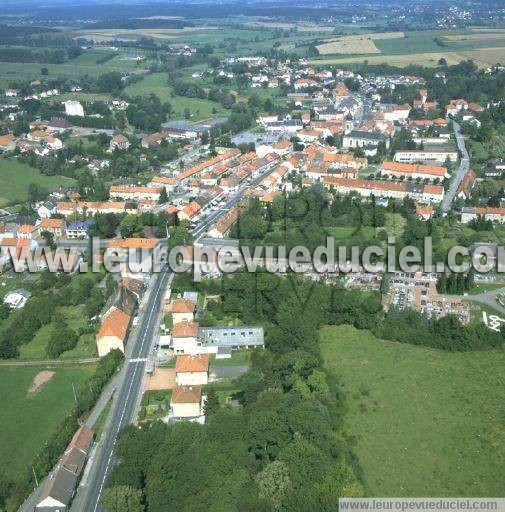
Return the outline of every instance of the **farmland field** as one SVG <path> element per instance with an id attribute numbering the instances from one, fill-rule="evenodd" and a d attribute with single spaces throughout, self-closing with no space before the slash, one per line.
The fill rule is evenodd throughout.
<path id="1" fill-rule="evenodd" d="M 50 190 L 59 186 L 69 186 L 73 183 L 72 179 L 60 176 L 47 176 L 42 174 L 37 170 L 14 159 L 0 158 L 0 207 L 11 201 L 21 201 L 27 199 L 27 191 L 29 183 L 36 183 Z"/>
<path id="2" fill-rule="evenodd" d="M 411 64 L 419 64 L 427 66 L 436 66 L 440 58 L 445 58 L 449 65 L 456 64 L 462 60 L 471 59 L 480 67 L 487 67 L 505 60 L 505 31 L 496 28 L 493 32 L 474 30 L 453 30 L 439 31 L 433 30 L 375 34 L 367 34 L 372 40 L 360 40 L 365 34 L 341 37 L 340 41 L 356 41 L 356 45 L 346 45 L 337 41 L 328 40 L 317 47 L 322 56 L 318 59 L 311 60 L 312 65 L 345 64 L 367 61 L 374 64 L 386 63 L 402 67 Z M 390 37 L 394 34 L 404 34 L 404 37 Z M 338 55 L 349 52 L 354 56 Z"/>
<path id="3" fill-rule="evenodd" d="M 0 387 L 2 391 L 0 399 L 0 460 L 10 462 L 2 464 L 2 468 L 8 477 L 15 479 L 24 476 L 24 471 L 60 423 L 67 415 L 73 406 L 74 400 L 72 388 L 72 382 L 78 391 L 95 370 L 93 365 L 68 366 L 51 368 L 54 373 L 53 377 L 35 393 L 27 393 L 36 375 L 48 368 L 42 367 L 0 366 Z"/>
<path id="4" fill-rule="evenodd" d="M 462 353 L 451 353 L 405 344 L 378 340 L 368 331 L 360 331 L 348 326 L 322 328 L 320 337 L 322 353 L 327 368 L 338 376 L 342 390 L 346 396 L 349 409 L 346 418 L 346 432 L 356 440 L 354 449 L 360 465 L 367 494 L 373 496 L 502 496 L 505 491 L 505 483 L 502 477 L 505 454 L 505 403 L 503 399 L 505 353 L 501 351 Z"/>
<path id="5" fill-rule="evenodd" d="M 316 47 L 320 55 L 337 54 L 356 54 L 381 53 L 381 50 L 377 48 L 374 41 L 378 40 L 397 39 L 403 39 L 406 35 L 402 32 L 387 32 L 389 33 L 366 34 L 345 36 L 337 40 L 328 42 L 317 46 Z"/>
<path id="6" fill-rule="evenodd" d="M 449 51 L 441 51 L 425 53 L 416 53 L 405 55 L 363 55 L 351 57 L 342 57 L 328 58 L 316 60 L 310 60 L 308 64 L 316 66 L 358 63 L 362 63 L 366 60 L 371 64 L 376 64 L 387 63 L 391 65 L 402 67 L 412 64 L 417 64 L 429 67 L 437 66 L 439 59 L 445 58 L 449 66 L 457 64 L 462 60 L 472 59 L 478 67 L 484 68 L 505 60 L 505 46 L 503 47 L 481 48 L 473 50 L 453 52 Z"/>

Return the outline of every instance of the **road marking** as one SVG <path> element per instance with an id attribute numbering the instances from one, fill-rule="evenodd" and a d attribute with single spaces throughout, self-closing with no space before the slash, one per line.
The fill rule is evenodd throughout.
<path id="1" fill-rule="evenodd" d="M 126 398 L 123 405 L 123 408 L 116 432 L 114 436 L 114 440 L 113 447 L 114 445 L 122 423 L 131 392 L 132 387 L 137 373 L 138 366 L 136 364 L 132 377 Z M 113 448 L 109 455 L 104 473 L 103 475 L 93 511 L 96 512 L 98 507 L 106 478 L 112 460 L 113 452 Z M 155 307 L 159 295 L 161 290 L 161 284 L 166 276 L 162 276 L 158 283 L 157 289 L 154 298 L 154 303 L 149 315 L 147 324 L 148 326 L 151 322 L 152 315 L 155 309 L 160 309 Z M 143 349 L 147 335 L 147 328 L 143 335 L 139 352 L 137 353 L 141 354 Z"/>

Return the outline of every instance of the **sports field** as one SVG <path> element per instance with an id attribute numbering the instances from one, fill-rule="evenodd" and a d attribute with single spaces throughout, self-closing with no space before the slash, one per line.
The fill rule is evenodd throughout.
<path id="1" fill-rule="evenodd" d="M 504 496 L 503 465 L 505 461 L 505 402 L 502 397 L 505 381 L 505 352 L 450 353 L 416 346 L 379 340 L 368 331 L 360 331 L 348 326 L 324 327 L 321 332 L 321 349 L 327 368 L 338 376 L 349 407 L 345 420 L 346 434 L 355 440 L 354 450 L 358 457 L 367 494 L 371 496 Z"/>
<path id="2" fill-rule="evenodd" d="M 12 201 L 19 201 L 26 200 L 27 196 L 27 191 L 29 183 L 35 183 L 50 190 L 59 186 L 69 186 L 73 183 L 72 179 L 60 176 L 49 176 L 41 174 L 39 171 L 12 158 L 7 159 L 0 157 L 0 207 Z"/>
<path id="3" fill-rule="evenodd" d="M 74 402 L 72 383 L 78 391 L 94 371 L 94 365 L 78 365 L 50 368 L 49 370 L 54 373 L 47 382 L 43 383 L 35 390 L 29 391 L 35 382 L 35 377 L 44 371 L 48 371 L 47 367 L 16 367 L 0 365 L 0 443 L 0 458 L 2 470 L 12 479 L 20 478 L 43 445 L 70 411 Z M 44 378 L 39 383 L 44 382 Z"/>

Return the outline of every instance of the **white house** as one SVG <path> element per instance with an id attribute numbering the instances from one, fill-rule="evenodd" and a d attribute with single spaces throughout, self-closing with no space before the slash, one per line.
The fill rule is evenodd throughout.
<path id="1" fill-rule="evenodd" d="M 79 101 L 70 100 L 65 102 L 64 101 L 66 115 L 71 116 L 75 116 L 84 117 L 84 111 L 83 107 Z"/>
<path id="2" fill-rule="evenodd" d="M 28 300 L 31 296 L 31 293 L 26 290 L 20 289 L 11 292 L 6 295 L 3 302 L 7 305 L 12 309 L 19 309 L 23 308 Z"/>

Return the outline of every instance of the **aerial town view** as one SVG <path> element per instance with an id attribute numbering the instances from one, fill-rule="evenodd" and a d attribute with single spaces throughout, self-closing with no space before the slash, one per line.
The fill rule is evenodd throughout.
<path id="1" fill-rule="evenodd" d="M 0 512 L 372 512 L 421 510 L 505 512 L 505 3 L 501 0 L 249 0 L 0 0 Z"/>

